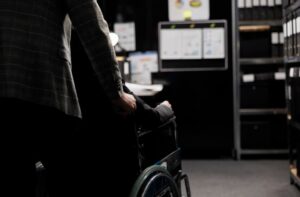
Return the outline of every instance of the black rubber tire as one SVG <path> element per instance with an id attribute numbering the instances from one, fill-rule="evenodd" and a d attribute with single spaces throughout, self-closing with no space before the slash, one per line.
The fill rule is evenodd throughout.
<path id="1" fill-rule="evenodd" d="M 175 197 L 180 197 L 176 182 L 175 181 L 168 171 L 163 167 L 155 165 L 154 165 L 145 169 L 140 175 L 136 181 L 133 187 L 131 192 L 130 197 L 166 197 L 170 196 Z"/>

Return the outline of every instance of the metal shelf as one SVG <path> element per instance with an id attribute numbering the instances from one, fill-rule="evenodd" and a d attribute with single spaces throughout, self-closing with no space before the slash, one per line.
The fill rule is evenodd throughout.
<path id="1" fill-rule="evenodd" d="M 280 58 L 275 57 L 277 58 L 273 57 L 275 58 L 241 58 L 240 61 L 240 65 L 261 65 L 278 64 L 282 64 L 284 63 L 284 59 L 279 57 Z"/>
<path id="2" fill-rule="evenodd" d="M 256 20 L 252 21 L 239 21 L 239 26 L 282 26 L 283 24 L 282 20 Z"/>
<path id="3" fill-rule="evenodd" d="M 285 58 L 284 61 L 285 64 L 289 64 L 292 63 L 290 64 L 296 63 L 300 63 L 300 57 L 288 57 L 290 58 Z"/>
<path id="4" fill-rule="evenodd" d="M 262 154 L 287 154 L 289 153 L 288 149 L 272 149 L 268 150 L 262 149 L 242 149 L 241 152 L 241 154 L 245 155 Z"/>
<path id="5" fill-rule="evenodd" d="M 300 185 L 300 177 L 297 176 L 297 169 L 295 165 L 292 164 L 295 162 L 299 162 L 298 159 L 297 159 L 293 157 L 294 151 L 293 143 L 291 142 L 293 138 L 297 137 L 297 135 L 294 135 L 292 131 L 291 132 L 291 127 L 295 128 L 296 130 L 300 130 L 300 124 L 296 121 L 291 120 L 291 116 L 289 114 L 288 117 L 288 121 L 289 141 L 289 151 L 290 168 L 289 170 L 291 183 L 299 187 Z M 289 68 L 294 67 L 299 67 L 300 59 L 300 57 L 294 56 L 296 57 L 285 57 L 284 60 L 285 66 L 287 71 L 289 71 Z M 300 8 L 300 1 L 296 1 L 296 2 L 286 8 L 284 8 L 283 16 L 286 17 L 293 12 L 299 8 Z M 288 77 L 289 81 L 286 84 L 286 88 L 290 82 L 290 77 Z"/>
<path id="6" fill-rule="evenodd" d="M 268 109 L 262 108 L 264 109 L 240 109 L 240 114 L 243 115 L 286 115 L 287 113 L 287 109 L 285 108 L 274 108 Z"/>
<path id="7" fill-rule="evenodd" d="M 240 109 L 241 100 L 240 90 L 242 81 L 240 77 L 244 70 L 249 69 L 259 71 L 269 72 L 269 67 L 273 72 L 273 68 L 284 68 L 284 57 L 278 57 L 275 58 L 271 57 L 262 57 L 244 58 L 239 56 L 240 52 L 240 35 L 244 32 L 247 34 L 255 34 L 264 31 L 270 32 L 274 28 L 278 29 L 283 27 L 283 20 L 270 20 L 238 21 L 238 8 L 235 2 L 235 9 L 236 13 L 233 17 L 236 22 L 236 25 L 234 30 L 236 33 L 236 43 L 232 42 L 237 46 L 235 59 L 237 65 L 233 67 L 234 74 L 236 82 L 235 83 L 236 91 L 235 93 L 236 97 L 234 109 L 235 123 L 234 139 L 235 151 L 235 155 L 237 160 L 241 159 L 241 155 L 260 154 L 264 154 L 268 155 L 277 154 L 288 154 L 288 150 L 283 147 L 280 149 L 282 147 L 272 147 L 264 149 L 260 149 L 254 147 L 253 149 L 242 148 L 243 146 L 241 139 L 241 122 L 244 117 L 241 116 L 256 115 L 260 115 L 263 119 L 263 115 L 267 115 L 282 114 L 284 117 L 287 113 L 287 109 L 277 109 L 271 108 L 263 109 L 255 108 L 245 109 Z"/>

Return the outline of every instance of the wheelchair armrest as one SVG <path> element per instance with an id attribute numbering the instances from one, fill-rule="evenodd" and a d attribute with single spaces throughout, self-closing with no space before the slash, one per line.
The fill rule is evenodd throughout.
<path id="1" fill-rule="evenodd" d="M 137 133 L 139 138 L 154 132 L 158 132 L 162 130 L 163 128 L 170 127 L 172 126 L 175 132 L 176 130 L 176 116 L 174 116 L 172 117 L 162 124 L 157 127 L 156 127 L 152 129 L 145 129 L 141 127 L 140 129 L 139 127 Z"/>

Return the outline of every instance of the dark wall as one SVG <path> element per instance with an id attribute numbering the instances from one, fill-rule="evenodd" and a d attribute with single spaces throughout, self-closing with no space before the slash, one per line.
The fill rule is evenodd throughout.
<path id="1" fill-rule="evenodd" d="M 158 22 L 163 21 L 168 21 L 168 0 L 100 0 L 98 2 L 103 11 L 105 17 L 112 30 L 113 27 L 113 23 L 118 21 L 117 17 L 118 13 L 121 13 L 123 17 L 123 21 L 118 22 L 126 22 L 133 21 L 136 23 L 137 45 L 137 50 L 157 50 L 157 26 Z M 231 0 L 210 0 L 210 13 L 211 19 L 222 19 L 231 17 Z"/>
<path id="2" fill-rule="evenodd" d="M 104 15 L 112 30 L 114 22 L 127 22 L 134 21 L 136 26 L 136 32 L 137 50 L 143 51 L 148 50 L 157 50 L 157 23 L 160 21 L 168 21 L 168 0 L 106 0 L 102 0 L 100 5 L 103 9 Z M 123 18 L 123 21 L 118 21 L 117 14 L 121 14 Z"/>

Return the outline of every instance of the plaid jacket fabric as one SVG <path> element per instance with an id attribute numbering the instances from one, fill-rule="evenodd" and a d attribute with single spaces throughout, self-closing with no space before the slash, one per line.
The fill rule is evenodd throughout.
<path id="1" fill-rule="evenodd" d="M 109 30 L 96 0 L 0 0 L 0 97 L 7 97 L 16 98 L 39 104 L 56 108 L 64 112 L 69 115 L 81 117 L 81 113 L 72 73 L 70 43 L 72 25 L 76 30 L 90 59 L 94 69 L 95 73 L 106 92 L 108 97 L 113 98 L 117 98 L 122 90 L 121 77 L 113 49 L 110 44 L 108 37 Z"/>

